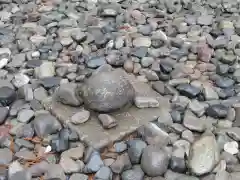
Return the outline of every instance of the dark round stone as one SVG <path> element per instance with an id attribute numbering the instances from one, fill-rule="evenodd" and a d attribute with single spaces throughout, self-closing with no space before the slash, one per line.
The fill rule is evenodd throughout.
<path id="1" fill-rule="evenodd" d="M 8 106 L 16 99 L 16 95 L 15 90 L 9 87 L 3 86 L 5 87 L 1 87 L 0 90 L 0 102 L 2 105 L 3 106 Z"/>
<path id="2" fill-rule="evenodd" d="M 97 74 L 90 77 L 86 82 L 78 91 L 82 97 L 85 105 L 89 108 L 96 111 L 103 112 L 108 112 L 116 110 L 121 108 L 132 101 L 134 96 L 134 89 L 132 85 L 127 79 L 124 74 L 125 73 L 122 69 L 117 69 L 117 70 L 109 72 L 103 72 L 97 73 Z"/>

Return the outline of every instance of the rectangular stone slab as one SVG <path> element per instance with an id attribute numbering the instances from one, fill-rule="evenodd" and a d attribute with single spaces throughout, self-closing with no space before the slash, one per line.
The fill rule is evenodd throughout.
<path id="1" fill-rule="evenodd" d="M 97 118 L 97 114 L 91 111 L 91 118 L 86 123 L 79 125 L 75 125 L 70 122 L 70 118 L 77 112 L 84 108 L 82 107 L 71 107 L 58 102 L 54 96 L 51 98 L 43 102 L 44 107 L 47 109 L 62 122 L 62 124 L 66 125 L 77 132 L 81 140 L 97 149 L 100 149 L 112 142 L 114 142 L 121 139 L 125 136 L 133 132 L 138 128 L 143 125 L 147 124 L 147 123 L 156 119 L 160 116 L 162 110 L 167 110 L 169 107 L 169 100 L 163 97 L 152 89 L 148 84 L 141 82 L 137 82 L 133 79 L 131 79 L 131 83 L 132 83 L 138 95 L 153 97 L 157 98 L 160 104 L 160 108 L 150 108 L 140 109 L 134 106 L 134 105 L 129 108 L 126 108 L 116 112 L 109 114 L 116 118 L 118 122 L 118 126 L 109 130 L 103 129 Z"/>

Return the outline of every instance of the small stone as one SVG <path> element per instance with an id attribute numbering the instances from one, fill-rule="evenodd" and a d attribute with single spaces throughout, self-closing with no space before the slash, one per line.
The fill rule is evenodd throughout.
<path id="1" fill-rule="evenodd" d="M 168 153 L 156 146 L 147 146 L 143 151 L 142 157 L 141 160 L 141 167 L 144 172 L 150 177 L 159 176 L 163 175 L 167 170 L 169 163 L 169 158 Z"/>
<path id="2" fill-rule="evenodd" d="M 74 106 L 79 106 L 84 102 L 80 99 L 81 98 L 77 96 L 77 84 L 73 83 L 63 83 L 65 84 L 61 84 L 56 94 L 60 101 L 64 104 Z"/>
<path id="3" fill-rule="evenodd" d="M 87 67 L 92 68 L 97 68 L 105 64 L 106 64 L 106 60 L 105 57 L 94 57 L 90 59 L 87 61 Z"/>
<path id="4" fill-rule="evenodd" d="M 206 101 L 207 100 L 214 100 L 219 99 L 219 97 L 216 91 L 210 86 L 203 86 L 203 93 Z"/>
<path id="5" fill-rule="evenodd" d="M 135 166 L 135 167 L 132 168 L 134 169 L 124 171 L 121 175 L 122 180 L 134 180 L 132 179 L 137 180 L 142 180 L 144 177 L 144 173 L 140 167 L 139 166 Z"/>
<path id="6" fill-rule="evenodd" d="M 107 180 L 112 179 L 113 174 L 112 173 L 111 169 L 109 167 L 103 166 L 103 168 L 102 166 L 96 174 L 95 173 L 95 178 L 101 180 L 99 179 L 103 180 Z"/>
<path id="7" fill-rule="evenodd" d="M 23 123 L 27 123 L 31 120 L 34 115 L 34 111 L 26 109 L 24 109 L 18 112 L 17 121 L 18 119 L 18 121 Z"/>
<path id="8" fill-rule="evenodd" d="M 14 156 L 21 159 L 26 160 L 31 160 L 36 159 L 36 155 L 31 151 L 27 150 L 22 150 L 18 152 L 16 152 Z"/>
<path id="9" fill-rule="evenodd" d="M 198 101 L 196 100 L 192 100 L 189 104 L 189 109 L 195 114 L 199 117 L 201 117 L 205 112 L 205 106 Z"/>
<path id="10" fill-rule="evenodd" d="M 13 159 L 13 155 L 11 151 L 7 148 L 4 148 L 0 149 L 0 165 L 8 165 Z"/>
<path id="11" fill-rule="evenodd" d="M 0 124 L 3 124 L 5 121 L 7 117 L 9 112 L 8 108 L 4 107 L 0 107 Z"/>
<path id="12" fill-rule="evenodd" d="M 188 97 L 189 98 L 194 98 L 200 93 L 200 89 L 195 87 L 196 86 L 193 86 L 189 84 L 180 84 L 182 85 L 178 85 L 176 89 L 183 95 Z"/>
<path id="13" fill-rule="evenodd" d="M 215 82 L 218 87 L 223 88 L 223 89 L 228 88 L 234 85 L 234 80 L 231 79 L 226 77 L 220 77 L 218 78 L 217 78 Z"/>
<path id="14" fill-rule="evenodd" d="M 200 119 L 196 117 L 193 113 L 190 112 L 192 111 L 186 111 L 184 116 L 183 125 L 189 129 L 195 131 L 199 132 L 203 132 L 204 131 L 206 127 L 206 123 L 205 120 Z"/>
<path id="15" fill-rule="evenodd" d="M 28 167 L 28 171 L 32 174 L 33 177 L 37 177 L 41 176 L 48 171 L 48 165 L 49 165 L 46 161 L 42 161 L 39 163 L 37 163 L 33 165 L 29 168 Z"/>
<path id="16" fill-rule="evenodd" d="M 146 68 L 153 64 L 154 60 L 154 58 L 152 57 L 143 57 L 141 60 L 141 65 Z"/>
<path id="17" fill-rule="evenodd" d="M 17 172 L 24 170 L 24 169 L 21 164 L 17 161 L 12 162 L 9 166 L 8 171 L 8 177 L 10 177 Z"/>
<path id="18" fill-rule="evenodd" d="M 150 38 L 146 36 L 147 37 L 139 37 L 134 39 L 133 42 L 133 46 L 136 47 L 150 47 L 151 45 L 151 39 Z"/>
<path id="19" fill-rule="evenodd" d="M 107 8 L 106 9 L 105 8 L 101 14 L 101 16 L 106 17 L 113 17 L 117 16 L 117 11 L 113 9 Z"/>
<path id="20" fill-rule="evenodd" d="M 116 142 L 114 145 L 114 152 L 120 153 L 124 152 L 127 148 L 127 144 L 125 142 L 121 141 L 122 142 Z"/>
<path id="21" fill-rule="evenodd" d="M 204 62 L 209 62 L 211 59 L 211 55 L 212 57 L 213 50 L 209 48 L 207 44 L 202 44 L 198 46 L 197 51 L 198 56 L 199 60 L 203 61 Z"/>
<path id="22" fill-rule="evenodd" d="M 59 77 L 49 77 L 41 79 L 41 84 L 46 88 L 50 88 L 55 87 L 59 85 L 61 80 L 63 79 Z"/>
<path id="23" fill-rule="evenodd" d="M 136 139 L 132 140 L 130 140 L 127 142 L 128 146 L 128 154 L 132 164 L 139 164 L 141 159 L 142 153 L 144 149 L 147 145 L 144 141 Z"/>
<path id="24" fill-rule="evenodd" d="M 106 114 L 100 114 L 99 113 L 98 118 L 100 121 L 103 127 L 103 128 L 108 129 L 112 128 L 116 126 L 117 126 L 117 121 L 113 116 Z"/>
<path id="25" fill-rule="evenodd" d="M 128 73 L 132 73 L 134 68 L 134 65 L 132 61 L 128 60 L 127 59 L 124 63 L 124 66 L 123 66 L 126 72 Z"/>
<path id="26" fill-rule="evenodd" d="M 69 179 L 70 180 L 88 180 L 88 176 L 84 174 L 76 173 L 75 173 L 71 175 Z"/>
<path id="27" fill-rule="evenodd" d="M 61 125 L 57 119 L 53 116 L 49 114 L 39 114 L 41 115 L 36 116 L 33 122 L 34 128 L 36 133 L 38 137 L 45 137 L 50 134 L 55 133 L 59 130 L 61 129 Z"/>
<path id="28" fill-rule="evenodd" d="M 8 64 L 9 60 L 8 58 L 2 58 L 0 61 L 0 69 L 4 68 L 7 64 Z"/>
<path id="29" fill-rule="evenodd" d="M 159 103 L 157 99 L 152 97 L 146 97 L 140 96 L 136 96 L 134 99 L 135 106 L 139 108 L 154 108 L 159 107 Z"/>
<path id="30" fill-rule="evenodd" d="M 189 130 L 185 130 L 184 132 L 183 130 L 181 137 L 182 135 L 182 139 L 184 139 L 190 142 L 191 143 L 195 142 L 194 141 L 194 137 L 193 133 Z"/>
<path id="31" fill-rule="evenodd" d="M 113 172 L 117 174 L 119 174 L 123 172 L 125 170 L 131 169 L 132 165 L 128 155 L 129 154 L 125 153 L 121 155 L 117 157 L 118 158 L 114 161 L 110 167 Z"/>
<path id="32" fill-rule="evenodd" d="M 63 37 L 63 39 L 62 37 L 60 41 L 63 46 L 69 46 L 73 43 L 73 39 L 69 37 Z"/>
<path id="33" fill-rule="evenodd" d="M 211 15 L 203 15 L 199 17 L 198 16 L 197 22 L 199 25 L 203 25 L 208 26 L 212 24 L 213 20 L 213 16 Z"/>
<path id="34" fill-rule="evenodd" d="M 78 31 L 73 31 L 71 35 L 72 38 L 79 43 L 80 43 L 86 40 L 87 36 L 84 32 Z"/>
<path id="35" fill-rule="evenodd" d="M 224 144 L 224 151 L 225 151 L 233 155 L 237 154 L 239 152 L 238 147 L 238 143 L 235 141 L 230 141 L 232 142 L 228 142 Z"/>
<path id="36" fill-rule="evenodd" d="M 63 152 L 62 155 L 62 156 L 66 156 L 75 160 L 82 159 L 83 157 L 83 155 L 85 148 L 83 144 L 80 144 L 76 147 L 75 147 Z"/>
<path id="37" fill-rule="evenodd" d="M 31 176 L 30 172 L 23 170 L 24 171 L 19 171 L 12 175 L 9 179 L 10 180 L 31 180 L 32 178 L 31 179 L 32 174 Z"/>
<path id="38" fill-rule="evenodd" d="M 73 173 L 80 172 L 81 169 L 79 168 L 81 168 L 78 163 L 71 159 L 71 158 L 64 156 L 62 156 L 60 160 L 59 164 L 63 169 L 65 173 L 70 174 L 68 173 Z"/>
<path id="39" fill-rule="evenodd" d="M 191 147 L 189 156 L 188 160 L 189 164 L 189 167 L 193 173 L 197 175 L 202 175 L 211 172 L 220 159 L 220 154 L 218 146 L 216 141 L 214 135 L 209 134 L 204 134 L 199 140 L 195 141 Z"/>
<path id="40" fill-rule="evenodd" d="M 226 118 L 228 113 L 228 108 L 225 106 L 221 104 L 216 104 L 214 105 L 210 105 L 206 110 L 206 114 L 211 117 L 216 118 Z"/>
<path id="41" fill-rule="evenodd" d="M 103 162 L 99 153 L 95 151 L 95 152 L 92 153 L 90 158 L 88 162 L 85 167 L 85 172 L 89 173 L 93 173 L 97 172 L 100 168 L 104 166 Z"/>
<path id="42" fill-rule="evenodd" d="M 48 169 L 46 173 L 45 173 L 43 178 L 45 179 L 43 180 L 50 180 L 55 179 L 62 180 L 66 180 L 66 176 L 65 176 L 63 168 L 58 164 L 52 164 L 48 166 Z"/>
<path id="43" fill-rule="evenodd" d="M 9 106 L 16 98 L 16 92 L 12 88 L 4 86 L 5 87 L 0 87 L 0 104 L 2 104 L 4 106 Z"/>
<path id="44" fill-rule="evenodd" d="M 81 110 L 83 111 L 78 112 L 71 117 L 71 121 L 72 123 L 78 125 L 76 124 L 80 124 L 84 123 L 89 120 L 90 116 L 90 112 L 86 110 Z"/>
<path id="45" fill-rule="evenodd" d="M 40 66 L 35 68 L 35 73 L 36 77 L 38 77 L 40 79 L 48 77 L 53 77 L 55 74 L 55 67 L 53 63 L 51 62 L 43 62 Z"/>

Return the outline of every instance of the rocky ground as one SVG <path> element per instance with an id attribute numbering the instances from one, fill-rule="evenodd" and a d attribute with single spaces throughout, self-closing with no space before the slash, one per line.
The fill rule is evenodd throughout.
<path id="1" fill-rule="evenodd" d="M 239 151 L 240 131 L 240 68 L 239 64 L 240 48 L 240 4 L 237 0 L 115 0 L 108 2 L 108 0 L 33 0 L 0 0 L 0 167 L 0 180 L 29 180 L 33 179 L 50 180 L 93 180 L 208 180 L 240 180 L 240 155 Z M 112 129 L 119 123 L 108 113 L 132 101 L 139 108 L 154 108 L 166 105 L 153 98 L 133 95 L 132 86 L 120 76 L 110 74 L 118 67 L 130 74 L 134 74 L 139 81 L 147 83 L 160 95 L 169 99 L 170 107 L 156 120 L 138 129 L 135 133 L 120 141 L 114 143 L 101 151 L 91 147 L 80 140 L 78 133 L 62 123 L 43 106 L 44 100 L 56 94 L 61 102 L 67 106 L 79 106 L 83 104 L 90 109 L 103 112 L 98 117 L 103 129 Z M 86 109 L 71 116 L 71 123 L 80 125 L 89 121 L 91 112 Z M 112 93 L 117 92 L 113 99 L 98 99 L 98 90 L 106 87 L 112 89 Z M 121 86 L 114 84 L 104 86 L 103 80 L 118 82 Z M 82 86 L 88 79 L 89 87 L 84 90 Z M 100 72 L 110 72 L 109 76 L 99 75 Z"/>

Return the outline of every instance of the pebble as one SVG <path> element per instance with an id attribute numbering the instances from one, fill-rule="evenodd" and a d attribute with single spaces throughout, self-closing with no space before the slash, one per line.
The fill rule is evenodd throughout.
<path id="1" fill-rule="evenodd" d="M 144 173 L 140 167 L 138 166 L 134 166 L 133 169 L 127 170 L 122 173 L 121 178 L 124 180 L 131 180 L 133 179 L 138 180 L 142 180 L 144 177 Z"/>
<path id="2" fill-rule="evenodd" d="M 36 77 L 38 77 L 40 79 L 48 77 L 53 77 L 55 74 L 55 67 L 53 63 L 51 62 L 43 62 L 40 66 L 35 68 L 35 73 Z"/>
<path id="3" fill-rule="evenodd" d="M 83 111 L 78 112 L 71 117 L 71 121 L 72 123 L 77 125 L 80 124 L 84 123 L 89 120 L 90 116 L 90 112 L 86 110 L 81 110 Z"/>
<path id="4" fill-rule="evenodd" d="M 95 173 L 95 178 L 98 179 L 105 180 L 112 179 L 113 174 L 110 168 L 105 166 L 103 166 L 103 168 L 102 166 L 96 174 Z"/>
<path id="5" fill-rule="evenodd" d="M 239 152 L 238 147 L 238 143 L 235 141 L 231 141 L 233 142 L 228 142 L 224 144 L 224 151 L 225 151 L 233 155 L 237 154 Z"/>
<path id="6" fill-rule="evenodd" d="M 150 38 L 146 36 L 147 37 L 139 37 L 133 40 L 133 46 L 136 47 L 150 47 L 151 45 L 151 39 Z"/>
<path id="7" fill-rule="evenodd" d="M 95 151 L 95 152 L 92 153 L 88 162 L 85 167 L 85 172 L 90 173 L 95 173 L 100 170 L 100 168 L 104 166 L 104 165 L 99 153 Z"/>
<path id="8" fill-rule="evenodd" d="M 11 105 L 14 100 L 15 102 L 16 97 L 16 93 L 14 89 L 10 88 L 11 87 L 3 86 L 5 87 L 0 87 L 0 104 L 3 106 L 7 106 Z"/>
<path id="9" fill-rule="evenodd" d="M 8 108 L 4 107 L 0 107 L 0 124 L 3 124 L 6 119 L 9 112 Z"/>
<path id="10" fill-rule="evenodd" d="M 99 113 L 98 118 L 100 121 L 103 127 L 103 128 L 108 129 L 112 128 L 116 126 L 117 126 L 117 121 L 113 116 L 106 114 L 100 114 Z"/>
<path id="11" fill-rule="evenodd" d="M 0 164 L 3 165 L 7 165 L 13 160 L 13 156 L 11 151 L 7 148 L 3 148 L 1 149 L 0 150 Z"/>
<path id="12" fill-rule="evenodd" d="M 12 81 L 13 85 L 18 88 L 25 85 L 29 83 L 30 79 L 27 75 L 23 74 L 18 74 L 16 75 L 15 75 L 13 80 Z"/>
<path id="13" fill-rule="evenodd" d="M 150 177 L 159 176 L 163 175 L 167 170 L 169 163 L 169 159 L 170 161 L 168 154 L 163 150 L 157 147 L 153 146 L 147 146 L 143 151 L 142 157 L 141 160 L 141 167 L 144 172 Z"/>
<path id="14" fill-rule="evenodd" d="M 159 107 L 159 103 L 157 99 L 152 97 L 146 97 L 136 96 L 134 99 L 134 103 L 136 107 L 141 108 L 154 108 Z"/>
<path id="15" fill-rule="evenodd" d="M 24 109 L 18 112 L 17 121 L 18 119 L 18 121 L 23 123 L 27 123 L 32 119 L 34 115 L 34 111 L 26 109 Z"/>
<path id="16" fill-rule="evenodd" d="M 76 162 L 70 158 L 65 156 L 62 156 L 60 160 L 59 164 L 63 169 L 66 174 L 74 173 L 79 172 L 80 172 L 81 168 L 81 166 Z"/>
<path id="17" fill-rule="evenodd" d="M 206 114 L 211 117 L 216 118 L 226 118 L 228 113 L 228 108 L 225 106 L 221 104 L 216 104 L 214 105 L 210 105 L 206 110 Z"/>
<path id="18" fill-rule="evenodd" d="M 193 86 L 189 84 L 180 84 L 182 85 L 178 85 L 176 89 L 183 95 L 188 97 L 190 98 L 194 98 L 200 93 L 200 89 Z"/>
<path id="19" fill-rule="evenodd" d="M 83 157 L 84 152 L 85 148 L 83 144 L 80 144 L 76 147 L 75 147 L 63 152 L 62 155 L 62 156 L 66 156 L 75 160 L 82 159 Z"/>
<path id="20" fill-rule="evenodd" d="M 131 140 L 127 142 L 128 148 L 128 154 L 132 164 L 139 164 L 141 159 L 142 153 L 145 147 L 147 147 L 147 145 L 144 141 L 140 140 L 136 140 L 138 139 L 134 140 Z"/>
<path id="21" fill-rule="evenodd" d="M 77 84 L 73 83 L 63 83 L 65 84 L 61 84 L 56 94 L 60 101 L 64 104 L 74 106 L 78 106 L 82 104 L 83 102 L 81 98 L 77 96 Z"/>
<path id="22" fill-rule="evenodd" d="M 50 134 L 55 133 L 59 130 L 61 129 L 61 125 L 57 119 L 53 116 L 49 114 L 41 114 L 37 116 L 36 116 L 33 121 L 33 125 L 36 133 L 38 137 L 44 137 Z"/>

